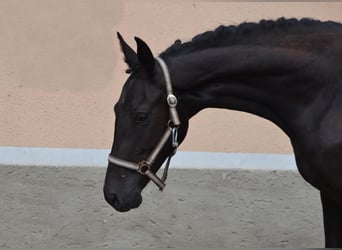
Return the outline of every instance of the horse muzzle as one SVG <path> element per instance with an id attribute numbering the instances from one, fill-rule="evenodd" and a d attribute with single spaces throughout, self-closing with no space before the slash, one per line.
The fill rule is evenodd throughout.
<path id="1" fill-rule="evenodd" d="M 116 210 L 120 212 L 126 212 L 132 209 L 137 208 L 141 205 L 142 201 L 142 196 L 140 191 L 133 191 L 123 196 L 121 193 L 121 195 L 104 187 L 104 197 L 108 204 L 109 204 Z"/>

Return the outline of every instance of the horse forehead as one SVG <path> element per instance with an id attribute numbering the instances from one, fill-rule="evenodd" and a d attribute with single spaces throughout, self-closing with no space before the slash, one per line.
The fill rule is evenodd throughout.
<path id="1" fill-rule="evenodd" d="M 156 90 L 152 85 L 153 85 L 151 82 L 145 81 L 142 79 L 131 79 L 133 80 L 127 82 L 123 87 L 119 101 L 120 104 L 129 104 L 133 105 L 138 104 L 152 102 L 158 97 L 158 94 Z"/>

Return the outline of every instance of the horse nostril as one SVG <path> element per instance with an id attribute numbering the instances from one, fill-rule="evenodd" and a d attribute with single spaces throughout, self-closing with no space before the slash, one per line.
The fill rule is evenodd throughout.
<path id="1" fill-rule="evenodd" d="M 115 207 L 119 205 L 119 202 L 117 197 L 115 193 L 111 193 L 110 196 L 109 202 L 112 206 L 116 206 Z"/>
<path id="2" fill-rule="evenodd" d="M 108 203 L 113 206 L 117 206 L 119 204 L 118 199 L 115 193 L 111 193 L 105 190 L 104 191 L 104 197 L 107 202 Z"/>

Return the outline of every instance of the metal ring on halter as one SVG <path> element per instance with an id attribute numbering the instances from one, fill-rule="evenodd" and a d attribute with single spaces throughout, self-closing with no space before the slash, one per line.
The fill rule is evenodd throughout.
<path id="1" fill-rule="evenodd" d="M 175 95 L 171 94 L 170 93 L 167 97 L 167 102 L 169 106 L 169 107 L 174 108 L 177 106 L 177 99 Z"/>
<path id="2" fill-rule="evenodd" d="M 150 170 L 151 166 L 151 163 L 147 161 L 142 161 L 138 163 L 138 167 L 137 172 L 139 172 L 141 174 L 146 175 L 146 172 Z"/>

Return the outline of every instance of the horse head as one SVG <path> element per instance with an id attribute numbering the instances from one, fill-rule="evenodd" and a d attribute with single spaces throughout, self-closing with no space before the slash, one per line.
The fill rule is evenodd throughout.
<path id="1" fill-rule="evenodd" d="M 137 53 L 130 47 L 118 32 L 118 36 L 125 61 L 129 68 L 126 73 L 131 73 L 124 85 L 119 99 L 114 108 L 116 120 L 113 144 L 109 158 L 104 187 L 104 196 L 107 202 L 117 210 L 123 212 L 139 206 L 142 200 L 141 192 L 150 180 L 156 183 L 162 190 L 164 183 L 155 175 L 166 159 L 174 153 L 176 147 L 175 143 L 181 142 L 185 137 L 188 126 L 188 119 L 184 112 L 180 112 L 175 109 L 177 100 L 173 94 L 168 93 L 168 88 L 165 83 L 165 71 L 160 64 L 160 59 L 156 60 L 147 44 L 139 38 L 135 38 L 137 45 Z M 179 100 L 177 107 L 181 107 Z"/>

